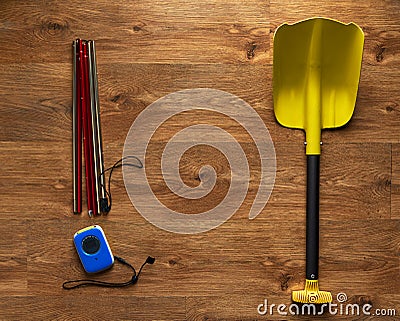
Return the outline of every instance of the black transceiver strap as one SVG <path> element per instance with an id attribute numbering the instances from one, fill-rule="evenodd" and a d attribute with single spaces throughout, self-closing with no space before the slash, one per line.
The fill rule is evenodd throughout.
<path id="1" fill-rule="evenodd" d="M 133 275 L 131 279 L 125 282 L 108 282 L 96 280 L 88 279 L 84 279 L 67 281 L 62 284 L 62 287 L 67 290 L 78 288 L 84 286 L 91 286 L 108 287 L 112 288 L 123 287 L 135 284 L 137 282 L 141 272 L 143 268 L 146 264 L 154 264 L 155 258 L 149 256 L 140 268 L 137 274 L 134 267 L 129 263 L 122 258 L 114 255 L 115 260 L 122 264 L 127 266 L 132 269 Z"/>

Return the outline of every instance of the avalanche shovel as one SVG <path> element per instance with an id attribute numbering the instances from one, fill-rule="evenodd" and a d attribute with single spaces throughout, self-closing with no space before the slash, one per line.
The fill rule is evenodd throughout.
<path id="1" fill-rule="evenodd" d="M 306 281 L 304 290 L 292 291 L 292 301 L 302 303 L 327 303 L 332 301 L 332 293 L 319 290 L 318 279 L 319 237 L 319 171 L 321 144 L 321 129 L 341 127 L 346 124 L 352 116 L 357 94 L 360 73 L 364 39 L 364 33 L 355 23 L 345 24 L 333 20 L 322 18 L 314 18 L 290 25 L 284 24 L 277 29 L 274 39 L 273 74 L 273 89 L 275 117 L 280 124 L 286 127 L 304 130 L 306 135 L 307 175 L 306 214 Z"/>

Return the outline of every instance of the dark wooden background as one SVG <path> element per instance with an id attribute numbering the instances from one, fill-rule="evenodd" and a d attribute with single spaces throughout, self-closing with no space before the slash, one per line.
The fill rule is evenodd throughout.
<path id="1" fill-rule="evenodd" d="M 353 118 L 347 128 L 323 133 L 324 146 L 321 167 L 321 239 L 320 280 L 322 289 L 336 293 L 345 292 L 350 302 L 371 303 L 374 308 L 396 308 L 400 315 L 399 235 L 400 217 L 400 1 L 394 0 L 278 1 L 274 0 L 138 1 L 17 1 L 1 0 L 0 5 L 0 159 L 1 163 L 0 182 L 0 319 L 85 320 L 91 319 L 160 320 L 238 320 L 297 319 L 278 315 L 258 316 L 256 308 L 266 298 L 270 303 L 289 304 L 291 290 L 303 288 L 305 258 L 305 162 L 302 132 L 282 128 L 274 121 L 272 95 L 272 37 L 278 25 L 315 16 L 324 16 L 359 24 L 365 32 L 365 46 L 358 98 Z M 256 191 L 251 188 L 242 207 L 230 220 L 218 228 L 200 235 L 179 235 L 163 231 L 148 223 L 133 207 L 126 193 L 120 172 L 115 172 L 113 184 L 113 208 L 109 216 L 90 220 L 84 212 L 80 217 L 72 215 L 71 114 L 72 79 L 71 42 L 78 37 L 97 40 L 97 46 L 101 111 L 106 167 L 121 158 L 125 137 L 133 121 L 146 106 L 169 93 L 188 88 L 206 87 L 224 90 L 239 96 L 255 109 L 269 128 L 277 153 L 277 174 L 275 188 L 261 215 L 251 221 L 246 218 Z M 61 289 L 62 281 L 85 277 L 72 242 L 74 232 L 92 223 L 101 224 L 114 251 L 138 267 L 148 255 L 156 256 L 156 264 L 146 267 L 137 286 L 121 289 L 86 288 L 68 292 Z M 215 152 L 200 147 L 187 155 L 181 177 L 190 185 L 198 185 L 199 154 L 204 163 L 214 159 Z M 116 280 L 129 276 L 126 268 L 117 266 L 98 278 Z M 175 118 L 178 126 L 190 123 L 197 115 L 190 114 Z M 165 188 L 158 191 L 167 204 L 172 194 Z M 153 143 L 165 144 L 162 129 Z M 349 319 L 349 317 L 324 315 L 318 319 Z M 351 319 L 375 319 L 360 315 Z M 221 162 L 222 170 L 228 171 L 227 163 Z M 162 174 L 154 164 L 155 177 Z M 215 190 L 216 199 L 224 191 Z"/>

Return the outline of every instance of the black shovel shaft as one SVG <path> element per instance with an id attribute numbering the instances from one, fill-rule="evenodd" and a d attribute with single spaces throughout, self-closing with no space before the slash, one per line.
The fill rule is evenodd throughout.
<path id="1" fill-rule="evenodd" d="M 306 210 L 306 278 L 310 280 L 317 280 L 318 278 L 319 241 L 319 185 L 320 163 L 320 155 L 307 155 L 307 187 Z"/>

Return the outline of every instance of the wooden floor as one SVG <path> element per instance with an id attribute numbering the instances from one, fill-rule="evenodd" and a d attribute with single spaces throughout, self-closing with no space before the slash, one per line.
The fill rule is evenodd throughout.
<path id="1" fill-rule="evenodd" d="M 283 22 L 293 22 L 313 16 L 324 16 L 359 24 L 365 32 L 365 46 L 358 98 L 353 118 L 346 128 L 323 133 L 323 154 L 321 162 L 321 235 L 320 282 L 322 288 L 336 294 L 345 292 L 349 302 L 370 303 L 374 308 L 395 308 L 400 315 L 399 240 L 400 236 L 400 2 L 396 0 L 332 1 L 253 0 L 159 1 L 93 0 L 83 1 L 21 1 L 1 0 L 0 5 L 0 161 L 1 165 L 0 264 L 0 320 L 112 320 L 295 320 L 299 317 L 257 314 L 257 306 L 267 299 L 269 303 L 290 305 L 291 290 L 303 288 L 305 263 L 305 162 L 302 132 L 282 128 L 274 120 L 272 96 L 272 40 L 275 29 Z M 77 37 L 96 40 L 105 162 L 107 167 L 121 157 L 125 138 L 133 121 L 145 107 L 165 95 L 182 89 L 204 87 L 219 89 L 237 95 L 254 108 L 268 127 L 275 146 L 277 161 L 277 175 L 274 189 L 267 205 L 255 220 L 247 219 L 256 188 L 253 181 L 244 204 L 230 220 L 216 229 L 197 235 L 180 235 L 164 231 L 148 223 L 133 207 L 126 193 L 121 173 L 117 171 L 113 176 L 113 208 L 109 216 L 89 219 L 85 213 L 79 216 L 72 215 L 72 138 L 71 127 L 72 71 L 71 43 Z M 71 292 L 61 289 L 62 281 L 85 277 L 72 242 L 74 232 L 92 223 L 100 224 L 106 232 L 113 251 L 138 267 L 149 254 L 156 258 L 156 264 L 146 267 L 137 286 L 121 289 L 82 288 Z M 181 172 L 182 179 L 190 185 L 198 184 L 197 169 L 216 153 L 200 147 L 187 160 Z M 98 278 L 118 280 L 128 277 L 128 271 L 117 265 L 111 270 Z M 167 205 L 173 206 L 171 193 L 165 186 L 157 191 Z M 317 319 L 379 319 L 372 316 L 324 316 Z M 197 116 L 189 114 L 176 119 L 177 125 L 190 124 Z M 249 158 L 256 171 L 260 161 Z M 161 134 L 157 143 L 167 143 Z M 221 191 L 215 190 L 215 197 L 221 199 Z M 223 163 L 223 173 L 229 170 L 227 163 Z"/>

